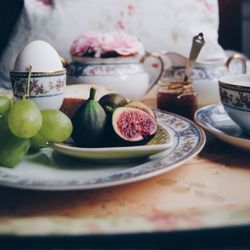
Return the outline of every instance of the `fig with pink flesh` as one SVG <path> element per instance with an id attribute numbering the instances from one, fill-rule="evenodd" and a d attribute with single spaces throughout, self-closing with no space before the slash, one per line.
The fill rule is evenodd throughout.
<path id="1" fill-rule="evenodd" d="M 112 120 L 112 124 L 115 135 L 119 138 L 121 145 L 140 145 L 144 144 L 150 140 L 155 134 L 157 130 L 157 124 L 156 119 L 149 114 L 142 110 L 137 108 L 131 107 L 120 107 L 115 109 L 113 113 Z"/>
<path id="2" fill-rule="evenodd" d="M 136 100 L 133 100 L 131 101 L 127 104 L 124 106 L 128 107 L 132 107 L 140 109 L 151 115 L 153 117 L 155 117 L 155 115 L 153 111 L 145 104 L 141 102 Z"/>

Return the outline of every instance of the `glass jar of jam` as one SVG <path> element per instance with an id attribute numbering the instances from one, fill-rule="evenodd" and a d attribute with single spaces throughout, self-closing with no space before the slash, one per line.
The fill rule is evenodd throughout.
<path id="1" fill-rule="evenodd" d="M 194 118 L 194 114 L 197 108 L 197 95 L 195 91 L 193 89 L 192 82 L 190 81 L 181 81 L 168 79 L 164 79 L 166 80 L 159 81 L 158 87 L 157 98 L 157 106 L 159 109 L 167 111 L 178 114 L 187 118 L 192 119 Z"/>

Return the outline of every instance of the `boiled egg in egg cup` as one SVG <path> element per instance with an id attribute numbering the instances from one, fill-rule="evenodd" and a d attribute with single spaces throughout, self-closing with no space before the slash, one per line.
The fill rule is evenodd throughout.
<path id="1" fill-rule="evenodd" d="M 35 40 L 26 45 L 19 54 L 16 59 L 13 71 L 10 72 L 10 76 L 13 93 L 15 98 L 20 98 L 24 96 L 27 96 L 36 103 L 41 110 L 50 108 L 59 110 L 63 102 L 66 83 L 66 71 L 64 68 L 60 57 L 56 50 L 47 42 L 40 40 Z"/>

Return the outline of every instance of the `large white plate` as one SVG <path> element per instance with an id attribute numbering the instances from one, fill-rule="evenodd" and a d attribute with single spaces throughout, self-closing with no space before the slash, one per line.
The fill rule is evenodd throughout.
<path id="1" fill-rule="evenodd" d="M 202 129 L 187 119 L 168 113 L 156 111 L 157 120 L 160 124 L 164 124 L 167 128 L 172 138 L 172 144 L 168 149 L 161 153 L 149 157 L 149 158 L 134 162 L 121 164 L 109 164 L 84 162 L 74 158 L 66 156 L 57 152 L 51 148 L 45 148 L 39 152 L 27 155 L 23 161 L 19 165 L 12 169 L 6 168 L 0 166 L 0 184 L 20 188 L 43 190 L 65 190 L 90 189 L 113 186 L 129 183 L 141 180 L 161 174 L 179 166 L 199 153 L 205 144 L 205 135 Z"/>
<path id="2" fill-rule="evenodd" d="M 138 146 L 118 147 L 91 148 L 82 148 L 76 147 L 69 143 L 56 143 L 52 145 L 54 150 L 66 155 L 79 158 L 85 160 L 95 162 L 109 163 L 124 162 L 133 161 L 139 158 L 149 157 L 149 156 L 154 154 L 159 153 L 171 147 L 172 141 L 172 137 L 168 131 L 167 127 L 163 124 L 158 124 L 158 130 L 155 136 L 145 145 Z"/>
<path id="3" fill-rule="evenodd" d="M 195 121 L 203 128 L 217 138 L 241 150 L 245 151 L 250 152 L 250 135 L 245 134 L 239 126 L 233 122 L 229 116 L 226 113 L 222 105 L 220 104 L 212 104 L 214 105 L 209 105 L 202 108 L 196 111 L 195 116 Z"/>

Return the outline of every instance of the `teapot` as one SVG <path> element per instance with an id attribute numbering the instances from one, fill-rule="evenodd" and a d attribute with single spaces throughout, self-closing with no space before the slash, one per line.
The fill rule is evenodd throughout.
<path id="1" fill-rule="evenodd" d="M 159 54 L 147 52 L 142 57 L 134 56 L 123 56 L 108 58 L 80 57 L 72 56 L 72 62 L 67 65 L 67 84 L 90 84 L 99 85 L 114 90 L 130 99 L 138 99 L 142 98 L 149 88 L 155 84 L 158 81 L 162 74 L 164 67 L 162 59 Z M 151 80 L 149 73 L 145 69 L 145 63 L 150 56 L 154 58 L 160 63 L 154 64 L 158 67 L 157 73 L 154 73 L 154 80 Z"/>
<path id="2" fill-rule="evenodd" d="M 190 76 L 190 80 L 192 80 L 194 90 L 197 94 L 198 102 L 199 107 L 215 103 L 219 103 L 220 99 L 218 83 L 218 79 L 223 76 L 230 75 L 246 73 L 246 61 L 245 57 L 238 53 L 234 53 L 227 58 L 227 59 L 203 61 L 197 61 L 194 65 Z M 185 76 L 185 69 L 188 58 L 174 52 L 161 52 L 164 59 L 165 68 L 162 77 L 165 78 L 172 78 L 176 80 L 183 80 Z"/>

